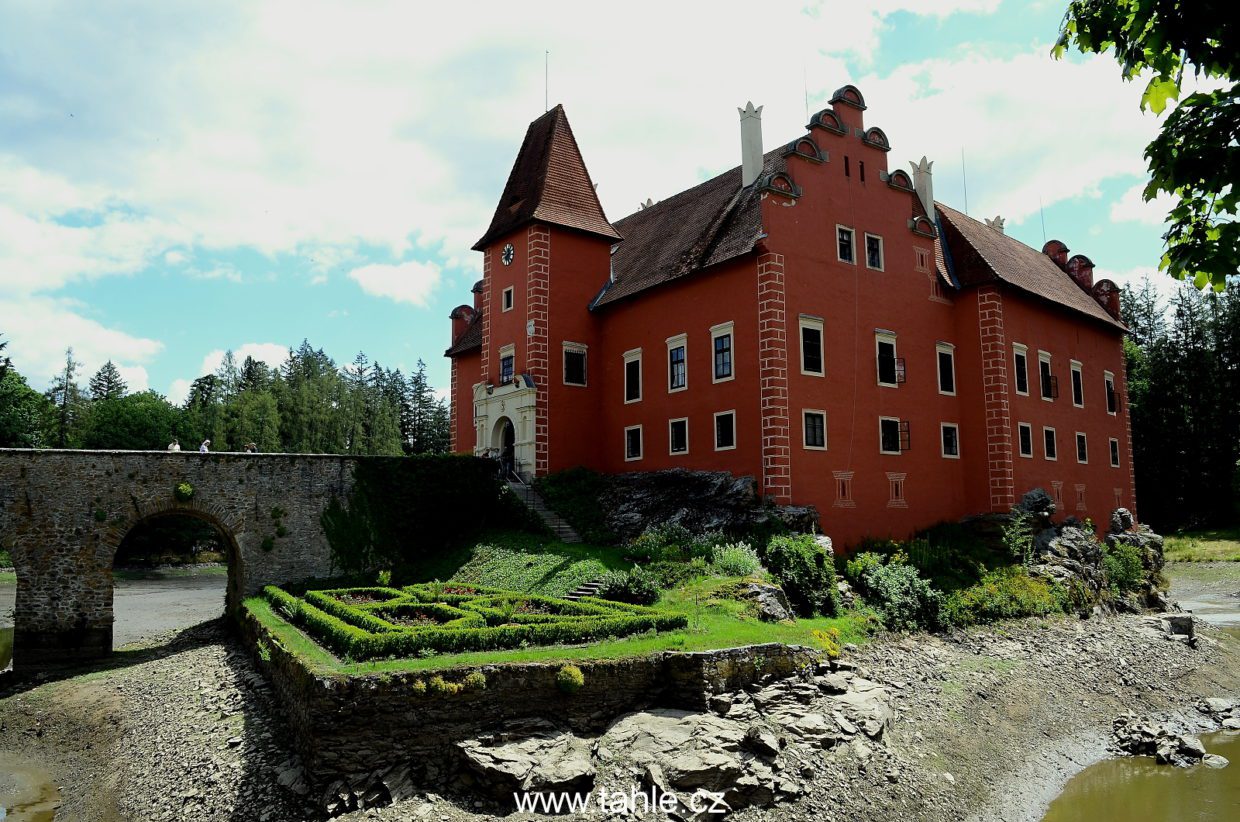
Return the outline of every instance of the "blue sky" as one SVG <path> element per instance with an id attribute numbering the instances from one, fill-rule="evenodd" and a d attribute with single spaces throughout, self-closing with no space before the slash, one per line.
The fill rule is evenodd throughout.
<path id="1" fill-rule="evenodd" d="M 0 322 L 16 366 L 42 389 L 71 345 L 89 373 L 111 357 L 136 389 L 150 387 L 179 401 L 193 378 L 213 368 L 226 348 L 274 362 L 305 337 L 343 363 L 360 350 L 386 366 L 408 369 L 424 358 L 437 387 L 447 386 L 448 311 L 467 299 L 481 264 L 469 247 L 486 228 L 527 124 L 544 111 L 544 52 L 550 51 L 549 102 L 563 102 L 609 218 L 614 220 L 739 163 L 738 104 L 762 104 L 767 147 L 795 138 L 807 119 L 843 83 L 856 83 L 868 99 L 867 124 L 882 126 L 892 141 L 891 167 L 929 155 L 938 199 L 964 209 L 963 149 L 972 216 L 1005 215 L 1009 233 L 1040 248 L 1044 231 L 1094 259 L 1100 274 L 1126 283 L 1157 268 L 1165 207 L 1139 202 L 1146 177 L 1141 153 L 1159 122 L 1138 109 L 1139 88 L 1122 82 L 1112 58 L 1049 58 L 1065 3 L 974 0 L 790 3 L 625 3 L 601 17 L 590 3 L 475 3 L 434 11 L 407 2 L 67 3 L 0 0 Z"/>

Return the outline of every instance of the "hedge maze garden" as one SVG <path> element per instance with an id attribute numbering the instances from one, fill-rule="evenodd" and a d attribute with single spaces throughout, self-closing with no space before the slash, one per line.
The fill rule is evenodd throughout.
<path id="1" fill-rule="evenodd" d="M 402 587 L 362 587 L 310 590 L 298 597 L 274 585 L 264 589 L 264 595 L 278 613 L 299 627 L 322 646 L 343 657 L 354 661 L 422 656 L 433 653 L 450 653 L 583 643 L 648 632 L 679 629 L 687 626 L 687 618 L 645 607 L 590 598 L 574 601 L 455 583 L 424 583 Z"/>

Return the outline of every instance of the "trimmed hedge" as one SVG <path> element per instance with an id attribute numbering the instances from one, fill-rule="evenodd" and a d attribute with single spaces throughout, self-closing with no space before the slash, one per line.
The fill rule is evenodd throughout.
<path id="1" fill-rule="evenodd" d="M 264 595 L 280 612 L 326 648 L 354 660 L 411 656 L 429 652 L 444 653 L 508 649 L 528 645 L 576 644 L 645 632 L 681 629 L 687 626 L 686 616 L 667 615 L 642 607 L 587 598 L 577 602 L 470 586 L 435 584 L 410 585 L 404 589 L 368 588 L 309 591 L 300 599 L 273 585 L 264 588 Z M 430 615 L 447 621 L 438 625 L 403 626 L 381 618 L 383 614 L 396 614 L 403 610 Z M 350 606 L 337 597 L 351 593 L 385 596 L 395 594 L 391 599 Z M 438 601 L 433 601 L 436 591 L 469 586 L 475 593 L 442 593 Z M 522 613 L 514 609 L 524 605 L 536 606 L 551 613 Z"/>

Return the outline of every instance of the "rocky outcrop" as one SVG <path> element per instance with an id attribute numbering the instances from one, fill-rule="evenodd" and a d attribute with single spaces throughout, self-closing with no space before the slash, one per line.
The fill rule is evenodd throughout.
<path id="1" fill-rule="evenodd" d="M 628 473 L 606 477 L 607 484 L 599 499 L 609 529 L 624 540 L 636 538 L 651 522 L 679 524 L 696 533 L 715 530 L 736 533 L 781 523 L 796 532 L 818 531 L 818 512 L 811 506 L 777 506 L 765 503 L 761 498 L 757 481 L 751 476 L 737 477 L 725 472 L 708 472 L 673 469 L 664 471 Z"/>
<path id="2" fill-rule="evenodd" d="M 1159 764 L 1170 764 L 1180 767 L 1187 767 L 1204 762 L 1212 767 L 1224 767 L 1229 763 L 1224 757 L 1208 754 L 1203 744 L 1196 735 L 1182 734 L 1145 718 L 1139 718 L 1131 714 L 1124 714 L 1114 720 L 1111 743 L 1111 749 L 1122 754 L 1154 757 Z"/>
<path id="3" fill-rule="evenodd" d="M 784 591 L 779 586 L 764 582 L 750 581 L 737 586 L 736 594 L 739 598 L 752 601 L 756 606 L 759 619 L 772 622 L 792 619 L 793 615 L 791 606 Z"/>

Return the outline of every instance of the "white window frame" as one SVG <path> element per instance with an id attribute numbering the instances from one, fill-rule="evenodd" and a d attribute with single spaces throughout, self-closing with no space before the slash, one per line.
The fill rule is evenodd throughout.
<path id="1" fill-rule="evenodd" d="M 876 384 L 881 387 L 899 388 L 898 350 L 895 332 L 876 330 L 875 335 Z M 881 368 L 879 362 L 880 342 L 890 342 L 893 350 L 893 368 L 895 369 L 894 382 L 886 383 L 881 380 Z"/>
<path id="2" fill-rule="evenodd" d="M 935 356 L 935 368 L 936 384 L 939 395 L 952 396 L 957 396 L 957 391 L 956 372 L 955 367 L 954 344 L 940 341 L 936 343 Z M 939 356 L 942 352 L 949 355 L 951 372 L 952 391 L 948 392 L 943 390 L 941 384 L 940 363 Z"/>
<path id="3" fill-rule="evenodd" d="M 1048 461 L 1057 461 L 1058 449 L 1058 442 L 1056 428 L 1049 426 L 1042 426 L 1044 459 Z M 1051 432 L 1055 447 L 1055 456 L 1049 455 L 1047 451 L 1047 441 L 1046 436 L 1047 432 Z"/>
<path id="4" fill-rule="evenodd" d="M 712 420 L 712 435 L 715 451 L 726 451 L 735 450 L 737 447 L 738 436 L 736 420 L 736 412 L 734 408 L 726 411 L 714 412 Z M 732 438 L 733 442 L 731 446 L 719 446 L 718 441 L 718 418 L 728 415 L 732 416 Z"/>
<path id="5" fill-rule="evenodd" d="M 948 422 L 940 422 L 940 448 L 942 457 L 948 459 L 960 459 L 961 443 L 960 439 L 959 424 Z M 944 436 L 945 429 L 954 429 L 956 436 L 955 440 L 956 444 L 957 454 L 947 454 L 945 450 Z"/>
<path id="6" fill-rule="evenodd" d="M 1074 449 L 1078 464 L 1089 464 L 1088 447 L 1088 440 L 1086 432 L 1079 432 L 1075 432 L 1074 443 Z M 1085 448 L 1085 458 L 1081 460 L 1081 444 L 1084 440 Z"/>
<path id="7" fill-rule="evenodd" d="M 641 402 L 643 398 L 644 366 L 642 360 L 642 348 L 636 348 L 625 352 L 623 356 L 622 383 L 622 396 L 626 405 Z M 627 376 L 629 363 L 634 361 L 638 363 L 637 395 L 636 399 L 629 399 L 627 390 L 628 382 Z"/>
<path id="8" fill-rule="evenodd" d="M 689 454 L 689 421 L 687 417 L 669 419 L 668 424 L 668 451 L 670 457 L 683 456 Z M 685 450 L 681 451 L 677 451 L 673 450 L 673 438 L 672 433 L 673 425 L 679 422 L 683 422 L 685 427 Z"/>
<path id="9" fill-rule="evenodd" d="M 501 293 L 501 313 L 513 310 L 515 306 L 515 286 L 510 286 L 503 289 Z"/>
<path id="10" fill-rule="evenodd" d="M 682 333 L 677 335 L 667 338 L 667 379 L 666 384 L 668 393 L 677 393 L 688 390 L 688 373 L 687 334 Z M 671 352 L 678 347 L 684 349 L 683 363 L 684 367 L 684 386 L 672 388 L 672 373 Z"/>
<path id="11" fill-rule="evenodd" d="M 641 461 L 644 456 L 644 434 L 642 424 L 624 427 L 624 438 L 623 442 L 624 458 L 625 462 Z M 639 454 L 634 457 L 629 455 L 628 451 L 629 433 L 634 430 L 638 432 Z"/>
<path id="12" fill-rule="evenodd" d="M 1084 383 L 1082 365 L 1081 361 L 1070 360 L 1070 390 L 1072 393 L 1071 400 L 1074 407 L 1081 408 L 1085 408 L 1084 387 Z M 1081 400 L 1079 404 L 1076 400 L 1076 387 L 1078 379 L 1081 392 Z"/>
<path id="13" fill-rule="evenodd" d="M 802 421 L 802 445 L 805 450 L 818 451 L 827 451 L 829 444 L 829 438 L 827 426 L 827 412 L 821 409 L 804 408 L 802 411 L 801 417 Z M 806 416 L 812 414 L 821 415 L 823 424 L 823 443 L 821 446 L 815 445 L 809 445 L 807 441 L 808 427 L 806 421 Z"/>
<path id="14" fill-rule="evenodd" d="M 1018 422 L 1017 451 L 1018 455 L 1024 458 L 1032 459 L 1034 455 L 1033 450 L 1034 449 L 1032 435 L 1033 428 L 1031 423 L 1025 422 Z M 1025 429 L 1029 431 L 1029 442 L 1030 448 L 1029 453 L 1024 453 L 1020 448 L 1020 429 Z"/>
<path id="15" fill-rule="evenodd" d="M 1052 368 L 1053 364 L 1053 358 L 1051 354 L 1043 350 L 1038 350 L 1038 365 L 1037 374 L 1039 382 L 1039 396 L 1043 401 L 1050 402 L 1054 402 L 1054 396 L 1046 397 L 1042 384 L 1042 364 L 1044 361 L 1047 365 L 1048 379 L 1053 376 Z M 1048 383 L 1048 385 L 1053 385 L 1053 383 Z"/>
<path id="16" fill-rule="evenodd" d="M 1108 451 L 1111 468 L 1120 468 L 1120 450 L 1118 438 L 1113 437 L 1108 439 Z"/>
<path id="17" fill-rule="evenodd" d="M 1108 415 L 1113 416 L 1117 415 L 1119 404 L 1119 399 L 1116 387 L 1115 376 L 1113 372 L 1108 371 L 1104 371 L 1104 402 L 1107 396 L 1115 396 L 1115 410 L 1112 410 L 1108 404 L 1107 411 Z M 1106 391 L 1106 388 L 1109 383 L 1110 391 Z"/>
<path id="18" fill-rule="evenodd" d="M 567 341 L 562 342 L 562 381 L 565 386 L 578 387 L 587 387 L 589 378 L 588 346 L 584 344 Z M 567 356 L 570 352 L 582 354 L 585 358 L 583 369 L 584 382 L 580 383 L 571 383 L 567 381 Z"/>
<path id="19" fill-rule="evenodd" d="M 715 325 L 710 328 L 711 341 L 710 346 L 710 367 L 713 384 L 728 382 L 735 379 L 737 368 L 736 356 L 737 344 L 734 328 L 734 320 Z M 726 335 L 730 337 L 730 360 L 731 372 L 727 377 L 718 377 L 716 372 L 715 353 L 716 339 Z"/>
<path id="20" fill-rule="evenodd" d="M 858 250 L 856 242 L 856 230 L 852 227 L 840 224 L 836 224 L 836 232 L 835 243 L 837 256 L 837 260 L 846 264 L 857 265 L 856 259 Z M 850 233 L 851 237 L 852 260 L 846 260 L 839 255 L 839 235 L 840 231 L 846 231 Z"/>
<path id="21" fill-rule="evenodd" d="M 865 258 L 864 263 L 867 269 L 881 272 L 885 271 L 885 248 L 884 241 L 882 236 L 866 232 L 863 234 L 865 246 L 862 250 Z M 870 239 L 874 239 L 878 241 L 879 251 L 879 264 L 877 267 L 871 266 L 869 262 L 868 245 Z"/>
<path id="22" fill-rule="evenodd" d="M 798 345 L 800 352 L 800 373 L 807 376 L 820 377 L 825 377 L 825 337 L 824 322 L 822 318 L 801 314 L 798 321 Z M 804 331 L 808 328 L 818 331 L 820 346 L 820 359 L 821 371 L 815 372 L 806 370 L 804 342 Z"/>
<path id="23" fill-rule="evenodd" d="M 900 449 L 900 435 L 899 426 L 902 421 L 899 417 L 879 416 L 879 453 L 883 455 L 899 455 L 903 453 Z M 897 449 L 893 451 L 884 450 L 883 445 L 882 429 L 884 421 L 894 421 L 897 425 Z"/>
<path id="24" fill-rule="evenodd" d="M 515 344 L 509 344 L 502 346 L 499 350 L 497 363 L 499 367 L 498 375 L 501 381 L 503 372 L 502 364 L 505 357 L 512 356 L 513 364 L 512 379 L 515 379 L 517 375 L 515 357 Z"/>
<path id="25" fill-rule="evenodd" d="M 1028 349 L 1026 345 L 1018 343 L 1013 343 L 1012 347 L 1013 351 L 1013 387 L 1017 395 L 1024 396 L 1030 396 L 1029 386 L 1030 387 L 1028 371 Z M 1018 355 L 1023 358 L 1024 362 L 1025 386 L 1026 390 L 1022 391 L 1018 388 L 1019 383 L 1016 379 L 1015 375 L 1017 370 L 1016 359 Z"/>

